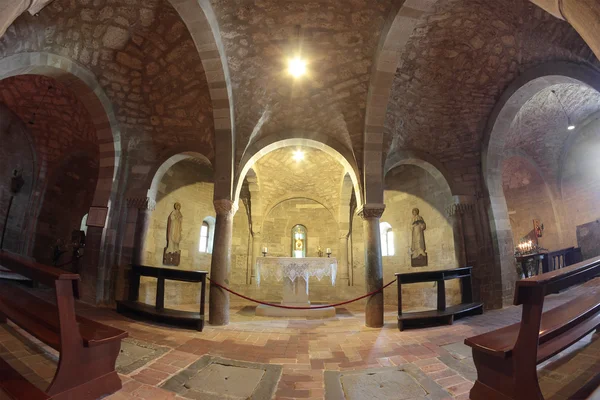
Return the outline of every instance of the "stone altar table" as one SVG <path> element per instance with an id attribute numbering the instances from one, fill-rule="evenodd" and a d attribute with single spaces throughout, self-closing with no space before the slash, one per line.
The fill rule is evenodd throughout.
<path id="1" fill-rule="evenodd" d="M 256 268 L 256 282 L 258 286 L 265 281 L 273 279 L 279 282 L 283 281 L 283 294 L 282 305 L 298 307 L 310 307 L 309 294 L 309 277 L 315 277 L 320 281 L 326 277 L 331 280 L 332 286 L 335 286 L 337 271 L 337 260 L 333 258 L 303 258 L 281 257 L 262 257 L 257 259 Z M 256 308 L 256 315 L 263 316 L 300 317 L 304 316 L 317 317 L 335 317 L 335 307 L 320 309 L 309 309 L 305 310 L 277 308 L 261 305 Z"/>

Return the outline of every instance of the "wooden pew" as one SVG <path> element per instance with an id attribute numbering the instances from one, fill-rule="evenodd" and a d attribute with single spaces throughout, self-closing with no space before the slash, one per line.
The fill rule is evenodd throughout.
<path id="1" fill-rule="evenodd" d="M 544 265 L 543 268 L 544 272 L 548 272 L 563 268 L 574 264 L 583 261 L 580 248 L 572 247 L 549 252 L 543 261 Z"/>
<path id="2" fill-rule="evenodd" d="M 78 295 L 79 274 L 66 273 L 59 269 L 34 262 L 10 253 L 0 251 L 0 265 L 37 282 L 56 289 L 56 304 L 49 303 L 33 295 L 14 284 L 6 282 L 0 283 L 0 323 L 9 319 L 33 336 L 60 352 L 59 362 L 56 373 L 49 387 L 43 393 L 22 377 L 4 361 L 0 362 L 0 388 L 11 398 L 17 400 L 45 399 L 66 400 L 94 400 L 117 391 L 123 386 L 115 370 L 115 362 L 120 350 L 121 339 L 127 337 L 127 332 L 75 315 L 75 299 Z"/>
<path id="3" fill-rule="evenodd" d="M 536 366 L 570 346 L 600 326 L 600 288 L 592 288 L 584 294 L 551 310 L 543 312 L 544 296 L 549 293 L 554 293 L 584 282 L 600 275 L 600 256 L 568 267 L 516 282 L 514 304 L 523 306 L 521 322 L 481 335 L 466 339 L 464 343 L 472 348 L 474 361 L 477 369 L 478 378 L 470 393 L 470 400 L 524 400 L 543 399 L 536 372 Z"/>

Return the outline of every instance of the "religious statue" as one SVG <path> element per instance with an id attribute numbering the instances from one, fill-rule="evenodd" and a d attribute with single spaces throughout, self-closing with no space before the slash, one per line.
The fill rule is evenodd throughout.
<path id="1" fill-rule="evenodd" d="M 411 265 L 414 267 L 428 266 L 428 261 L 425 242 L 424 233 L 426 229 L 426 224 L 423 218 L 419 214 L 419 209 L 415 207 L 412 211 L 413 218 L 411 226 L 412 234 L 411 257 Z"/>
<path id="2" fill-rule="evenodd" d="M 167 229 L 167 247 L 164 248 L 163 264 L 171 266 L 179 266 L 180 260 L 180 254 L 181 252 L 179 246 L 182 236 L 182 221 L 183 217 L 180 211 L 181 207 L 180 203 L 176 202 L 174 205 L 174 209 L 170 214 L 168 218 Z"/>

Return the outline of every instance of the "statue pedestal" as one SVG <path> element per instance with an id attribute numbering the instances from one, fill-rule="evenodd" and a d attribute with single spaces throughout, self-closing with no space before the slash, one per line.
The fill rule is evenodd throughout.
<path id="1" fill-rule="evenodd" d="M 264 280 L 274 278 L 278 281 L 283 281 L 283 296 L 281 304 L 285 306 L 298 307 L 310 307 L 309 294 L 309 278 L 313 276 L 320 280 L 326 276 L 331 278 L 334 287 L 337 271 L 337 260 L 333 258 L 280 258 L 264 257 L 257 259 L 256 272 L 258 286 Z M 291 317 L 302 317 L 325 318 L 336 316 L 335 308 L 331 307 L 320 309 L 290 309 L 259 305 L 256 310 L 256 316 Z"/>

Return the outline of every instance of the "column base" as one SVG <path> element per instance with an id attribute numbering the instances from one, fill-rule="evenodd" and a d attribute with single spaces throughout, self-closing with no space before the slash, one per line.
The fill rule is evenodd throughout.
<path id="1" fill-rule="evenodd" d="M 263 305 L 259 305 L 255 312 L 256 316 L 279 317 L 289 317 L 296 318 L 300 317 L 319 318 L 331 318 L 336 316 L 336 311 L 334 307 L 315 309 L 285 309 Z M 286 304 L 284 305 L 295 306 L 304 306 L 307 304 Z"/>

